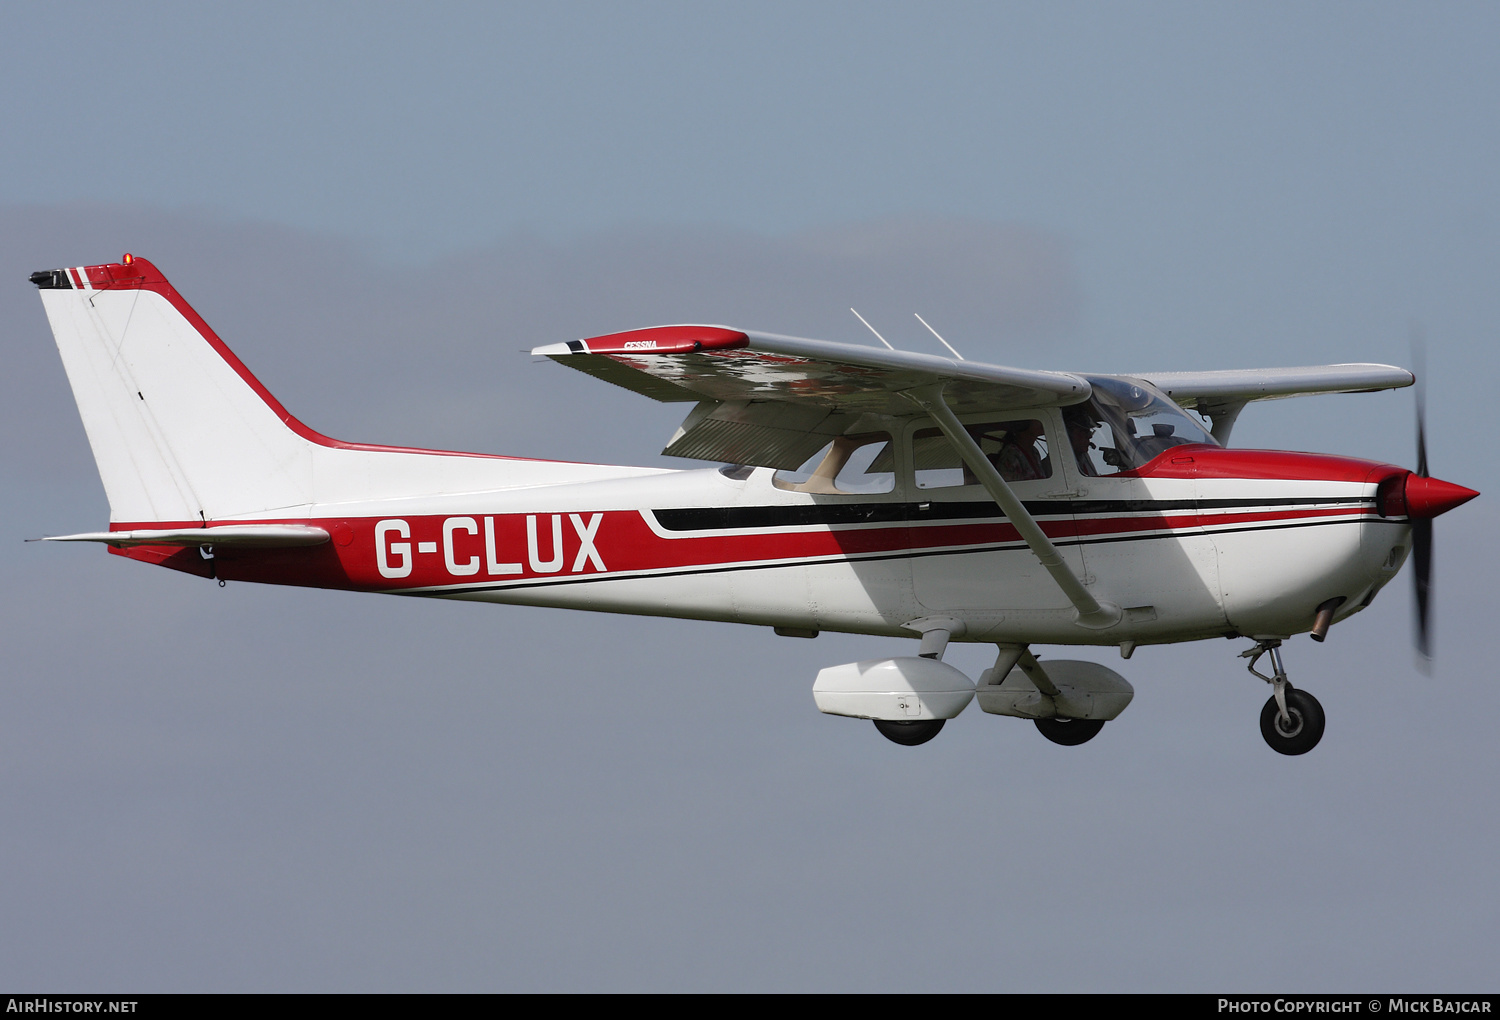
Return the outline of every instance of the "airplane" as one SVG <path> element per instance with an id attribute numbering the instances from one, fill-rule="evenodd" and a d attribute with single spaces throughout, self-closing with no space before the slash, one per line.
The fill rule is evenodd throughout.
<path id="1" fill-rule="evenodd" d="M 1303 755 L 1321 740 L 1326 720 L 1317 698 L 1290 683 L 1280 649 L 1296 634 L 1323 641 L 1333 625 L 1365 609 L 1412 555 L 1416 562 L 1418 646 L 1426 654 L 1433 519 L 1479 494 L 1428 475 L 1419 401 L 1417 470 L 1340 456 L 1228 448 L 1235 419 L 1252 400 L 1409 387 L 1414 374 L 1385 364 L 1120 375 L 1033 371 L 899 350 L 804 339 L 714 325 L 667 325 L 541 346 L 532 353 L 655 400 L 692 405 L 662 453 L 724 465 L 685 470 L 576 463 L 343 442 L 313 431 L 282 406 L 148 260 L 126 254 L 121 261 L 33 273 L 111 506 L 108 531 L 47 537 L 46 541 L 103 543 L 112 554 L 216 579 L 742 623 L 805 639 L 826 631 L 914 639 L 916 653 L 825 667 L 812 685 L 818 710 L 868 721 L 897 745 L 923 745 L 968 706 L 1028 721 L 1055 744 L 1082 745 L 1132 702 L 1133 685 L 1102 663 L 1038 657 L 1033 645 L 1113 647 L 1127 660 L 1138 646 L 1212 639 L 1249 639 L 1248 671 L 1272 687 L 1259 720 L 1265 742 L 1280 754 Z M 976 681 L 942 659 L 950 641 L 995 645 L 996 660 Z"/>

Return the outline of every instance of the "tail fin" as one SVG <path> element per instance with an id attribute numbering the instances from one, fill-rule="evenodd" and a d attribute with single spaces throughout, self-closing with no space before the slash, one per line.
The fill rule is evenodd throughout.
<path id="1" fill-rule="evenodd" d="M 111 506 L 112 521 L 189 521 L 288 508 L 312 502 L 310 432 L 283 409 L 149 261 L 126 255 L 124 263 L 81 267 L 34 274 Z"/>
<path id="2" fill-rule="evenodd" d="M 30 280 L 38 286 L 106 490 L 114 523 L 185 522 L 231 518 L 304 516 L 313 504 L 355 504 L 372 500 L 572 481 L 631 472 L 591 466 L 345 443 L 320 435 L 289 414 L 147 260 L 126 255 L 122 262 L 34 273 Z"/>

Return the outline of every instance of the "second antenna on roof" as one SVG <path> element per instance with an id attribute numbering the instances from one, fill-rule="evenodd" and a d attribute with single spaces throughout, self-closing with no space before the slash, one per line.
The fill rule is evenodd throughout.
<path id="1" fill-rule="evenodd" d="M 849 310 L 889 349 L 896 350 L 865 318 L 852 307 Z"/>
<path id="2" fill-rule="evenodd" d="M 933 334 L 954 357 L 961 361 L 966 359 L 950 344 L 924 319 L 918 314 L 914 313 L 919 322 Z M 864 324 L 889 350 L 898 350 L 891 344 L 855 309 L 851 306 L 850 311 Z"/>
<path id="3" fill-rule="evenodd" d="M 920 323 L 931 332 L 954 356 L 960 360 L 965 360 L 961 354 L 951 345 L 929 324 L 919 314 L 913 313 Z"/>

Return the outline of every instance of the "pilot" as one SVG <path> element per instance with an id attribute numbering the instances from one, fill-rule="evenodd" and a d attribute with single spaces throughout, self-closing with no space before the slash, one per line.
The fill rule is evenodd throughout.
<path id="1" fill-rule="evenodd" d="M 1070 445 L 1075 456 L 1080 473 L 1085 476 L 1098 477 L 1098 472 L 1092 461 L 1089 452 L 1094 445 L 1092 441 L 1094 432 L 1100 423 L 1085 405 L 1073 405 L 1063 409 L 1063 417 Z"/>

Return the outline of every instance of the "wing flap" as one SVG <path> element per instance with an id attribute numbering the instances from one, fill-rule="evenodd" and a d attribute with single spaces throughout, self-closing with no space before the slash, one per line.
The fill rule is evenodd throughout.
<path id="1" fill-rule="evenodd" d="M 799 405 L 776 401 L 757 402 L 741 401 L 704 401 L 690 414 L 662 452 L 670 456 L 779 468 L 796 469 L 832 439 L 849 431 L 860 416 L 837 413 L 816 405 Z"/>

